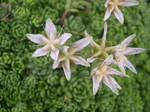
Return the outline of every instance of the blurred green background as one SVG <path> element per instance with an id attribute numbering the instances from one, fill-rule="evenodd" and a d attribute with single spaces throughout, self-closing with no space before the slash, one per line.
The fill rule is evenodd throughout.
<path id="1" fill-rule="evenodd" d="M 67 42 L 67 46 L 79 39 L 84 37 L 84 30 L 86 30 L 93 36 L 94 40 L 98 42 L 101 38 L 103 33 L 103 18 L 106 10 L 104 6 L 105 0 L 0 0 L 0 112 L 150 112 L 150 57 L 149 59 L 150 51 L 150 4 L 143 0 L 139 0 L 140 5 L 131 7 L 123 7 L 122 10 L 125 17 L 125 21 L 124 26 L 120 24 L 112 14 L 111 18 L 107 21 L 108 25 L 108 31 L 107 38 L 111 43 L 113 45 L 119 44 L 123 40 L 130 35 L 136 33 L 137 35 L 130 46 L 145 48 L 147 52 L 133 56 L 129 56 L 129 58 L 138 71 L 138 74 L 134 74 L 127 69 L 127 73 L 131 78 L 119 77 L 115 78 L 122 88 L 119 92 L 118 96 L 113 93 L 110 89 L 103 84 L 96 96 L 92 96 L 92 82 L 90 75 L 91 68 L 89 68 L 78 66 L 73 66 L 72 73 L 72 78 L 69 82 L 65 79 L 64 74 L 61 68 L 54 70 L 52 68 L 53 61 L 49 58 L 44 57 L 32 58 L 32 53 L 36 50 L 37 46 L 26 38 L 26 33 L 38 34 L 45 33 L 44 30 L 45 22 L 47 18 L 51 18 L 56 25 L 59 32 L 63 24 L 64 26 L 63 32 L 68 32 L 74 34 Z M 89 51 L 90 47 L 89 47 L 82 51 L 82 52 L 86 58 L 91 56 Z"/>

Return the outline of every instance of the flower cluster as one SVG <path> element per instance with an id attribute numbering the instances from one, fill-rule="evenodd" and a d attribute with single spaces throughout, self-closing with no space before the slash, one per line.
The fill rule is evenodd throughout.
<path id="1" fill-rule="evenodd" d="M 91 42 L 92 38 L 84 38 L 76 42 L 71 46 L 61 46 L 73 35 L 69 33 L 65 33 L 61 36 L 57 35 L 56 27 L 55 26 L 50 19 L 47 19 L 45 27 L 45 31 L 48 37 L 47 38 L 43 35 L 39 34 L 27 34 L 27 36 L 31 41 L 45 47 L 39 48 L 37 49 L 32 56 L 34 57 L 38 57 L 48 55 L 50 55 L 53 60 L 54 60 L 53 69 L 55 69 L 59 67 L 62 67 L 64 71 L 65 75 L 68 81 L 71 77 L 71 73 L 70 64 L 72 63 L 81 65 L 86 66 L 90 66 L 88 62 L 82 57 L 77 55 L 76 51 L 77 52 L 83 49 L 84 48 Z"/>
<path id="2" fill-rule="evenodd" d="M 125 68 L 129 68 L 132 72 L 137 73 L 135 68 L 132 64 L 127 58 L 126 56 L 128 55 L 132 55 L 140 53 L 145 51 L 145 49 L 141 48 L 133 48 L 127 47 L 136 35 L 134 34 L 130 36 L 123 41 L 119 44 L 115 46 L 107 46 L 106 43 L 107 27 L 107 23 L 105 22 L 104 26 L 104 33 L 102 38 L 100 42 L 100 44 L 96 43 L 91 35 L 89 35 L 85 30 L 85 38 L 82 39 L 77 41 L 70 46 L 68 46 L 64 45 L 67 40 L 73 35 L 69 33 L 65 33 L 61 36 L 57 33 L 56 28 L 52 21 L 49 19 L 47 19 L 45 27 L 46 36 L 39 34 L 27 34 L 27 36 L 31 41 L 40 45 L 44 47 L 42 47 L 37 49 L 32 56 L 34 57 L 38 57 L 48 55 L 54 60 L 53 67 L 51 68 L 55 69 L 61 67 L 63 68 L 65 76 L 68 81 L 71 79 L 71 64 L 77 64 L 88 67 L 89 67 L 91 62 L 92 64 L 96 59 L 100 58 L 105 60 L 95 68 L 93 69 L 91 73 L 93 81 L 93 92 L 94 96 L 97 93 L 100 86 L 102 82 L 111 89 L 114 93 L 118 95 L 118 90 L 116 89 L 121 89 L 121 88 L 118 84 L 113 78 L 112 76 L 122 76 L 129 77 L 126 73 Z M 121 6 L 131 6 L 136 5 L 139 3 L 135 0 L 107 0 L 105 6 L 107 9 L 104 19 L 104 21 L 105 21 L 109 18 L 113 11 L 115 15 L 119 22 L 123 24 L 124 22 L 124 18 L 122 13 L 119 8 Z M 87 59 L 87 60 L 77 54 L 77 52 L 89 45 L 89 44 L 92 46 L 94 53 L 91 57 Z M 120 70 L 120 71 L 117 70 L 111 67 L 111 65 L 117 65 Z"/>

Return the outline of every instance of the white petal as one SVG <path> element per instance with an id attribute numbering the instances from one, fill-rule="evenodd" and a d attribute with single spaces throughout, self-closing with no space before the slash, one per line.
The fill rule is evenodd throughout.
<path id="1" fill-rule="evenodd" d="M 66 59 L 65 57 L 60 55 L 58 59 L 54 61 L 53 65 L 53 69 L 54 69 L 58 68 L 59 64 Z"/>
<path id="2" fill-rule="evenodd" d="M 107 8 L 109 4 L 109 2 L 112 0 L 107 0 L 104 6 Z"/>
<path id="3" fill-rule="evenodd" d="M 69 33 L 65 33 L 59 38 L 58 39 L 59 45 L 62 45 L 73 35 Z"/>
<path id="4" fill-rule="evenodd" d="M 136 34 L 134 34 L 130 36 L 124 40 L 121 44 L 121 45 L 125 45 L 126 46 L 135 38 Z"/>
<path id="5" fill-rule="evenodd" d="M 123 5 L 121 6 L 132 6 L 140 4 L 137 2 L 139 1 L 133 0 L 125 0 Z"/>
<path id="6" fill-rule="evenodd" d="M 81 50 L 89 44 L 92 40 L 92 38 L 83 38 L 83 39 L 76 41 L 71 47 L 74 53 L 75 52 L 80 51 Z"/>
<path id="7" fill-rule="evenodd" d="M 123 74 L 126 74 L 125 67 L 124 69 L 124 64 L 121 62 L 117 62 L 117 64 Z"/>
<path id="8" fill-rule="evenodd" d="M 109 2 L 112 0 L 107 0 L 104 6 L 107 8 L 109 4 Z"/>
<path id="9" fill-rule="evenodd" d="M 107 69 L 107 73 L 106 74 L 119 75 L 127 77 L 130 77 L 120 72 L 113 68 L 108 67 Z"/>
<path id="10" fill-rule="evenodd" d="M 110 56 L 106 58 L 102 64 L 103 66 L 103 64 L 108 65 L 110 65 L 113 61 L 113 55 L 110 55 Z"/>
<path id="11" fill-rule="evenodd" d="M 50 20 L 52 19 L 47 19 L 45 27 L 45 30 L 50 39 L 52 39 L 53 40 L 56 36 L 56 32 L 57 34 L 56 28 L 52 21 Z"/>
<path id="12" fill-rule="evenodd" d="M 118 7 L 115 7 L 115 10 L 113 11 L 117 19 L 118 19 L 121 24 L 125 23 L 124 22 L 124 17 L 122 13 Z"/>
<path id="13" fill-rule="evenodd" d="M 80 56 L 75 56 L 77 57 L 73 56 L 72 55 L 71 59 L 73 62 L 73 63 L 85 66 L 89 67 L 90 66 L 88 62 L 83 58 Z"/>
<path id="14" fill-rule="evenodd" d="M 146 50 L 142 48 L 126 48 L 125 55 L 132 55 L 144 52 Z"/>
<path id="15" fill-rule="evenodd" d="M 102 81 L 102 76 L 94 75 L 92 76 L 93 82 L 93 95 L 95 95 L 98 91 L 100 85 L 101 79 Z"/>
<path id="16" fill-rule="evenodd" d="M 38 57 L 47 55 L 49 52 L 49 50 L 43 50 L 43 48 L 40 48 L 36 50 L 32 56 L 33 57 Z"/>
<path id="17" fill-rule="evenodd" d="M 90 63 L 94 62 L 97 58 L 95 56 L 91 56 L 93 57 L 87 59 L 87 62 Z"/>
<path id="18" fill-rule="evenodd" d="M 116 50 L 115 55 L 117 57 L 118 57 L 122 56 L 122 52 L 120 50 L 122 49 L 114 49 Z"/>
<path id="19" fill-rule="evenodd" d="M 114 7 L 108 7 L 107 9 L 104 17 L 104 21 L 105 21 L 109 18 L 111 14 L 114 9 Z"/>
<path id="20" fill-rule="evenodd" d="M 110 76 L 108 76 L 108 78 L 111 84 L 115 86 L 116 88 L 121 89 L 121 88 L 115 80 Z"/>
<path id="21" fill-rule="evenodd" d="M 93 39 L 93 37 L 86 32 L 88 31 L 85 31 L 85 37 L 90 39 L 91 38 L 92 39 L 90 43 L 93 48 L 97 48 L 100 47 Z"/>
<path id="22" fill-rule="evenodd" d="M 133 72 L 137 74 L 137 72 L 135 68 L 129 60 L 124 56 L 124 65 Z"/>
<path id="23" fill-rule="evenodd" d="M 64 46 L 62 51 L 64 52 L 62 53 L 68 53 L 69 46 Z"/>
<path id="24" fill-rule="evenodd" d="M 103 80 L 104 84 L 108 86 L 114 93 L 118 95 L 119 94 L 117 88 L 113 85 L 110 83 L 110 81 L 107 76 L 104 76 Z"/>
<path id="25" fill-rule="evenodd" d="M 91 74 L 91 75 L 95 74 L 95 73 L 98 68 L 97 66 L 96 68 L 92 69 Z"/>
<path id="26" fill-rule="evenodd" d="M 28 34 L 26 35 L 28 38 L 29 39 L 33 42 L 41 45 L 45 45 L 45 41 L 44 43 L 43 38 L 47 39 L 42 35 L 40 34 Z"/>
<path id="27" fill-rule="evenodd" d="M 53 50 L 52 50 L 50 55 L 53 60 L 57 60 L 59 54 L 59 50 L 57 49 Z"/>
<path id="28" fill-rule="evenodd" d="M 71 79 L 71 74 L 70 65 L 70 61 L 69 60 L 65 60 L 63 64 L 62 65 L 66 78 L 68 81 Z"/>
<path id="29" fill-rule="evenodd" d="M 105 47 L 106 41 L 107 29 L 108 26 L 106 22 L 105 21 L 104 28 L 104 33 L 102 39 L 102 47 Z"/>

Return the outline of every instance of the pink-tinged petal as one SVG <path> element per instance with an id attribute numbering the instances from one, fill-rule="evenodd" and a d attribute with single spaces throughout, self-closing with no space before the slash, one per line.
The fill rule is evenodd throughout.
<path id="1" fill-rule="evenodd" d="M 58 59 L 59 51 L 58 49 L 54 49 L 56 50 L 52 50 L 50 54 L 50 55 L 53 60 L 57 60 Z"/>
<path id="2" fill-rule="evenodd" d="M 129 76 L 122 73 L 113 68 L 108 67 L 106 73 L 106 74 L 117 75 L 128 77 L 129 77 Z"/>
<path id="3" fill-rule="evenodd" d="M 57 33 L 56 28 L 52 21 L 50 20 L 52 19 L 47 19 L 45 27 L 45 30 L 49 38 L 52 40 L 55 38 Z"/>
<path id="4" fill-rule="evenodd" d="M 109 18 L 111 14 L 114 9 L 114 7 L 108 7 L 107 9 L 104 17 L 104 21 L 105 21 Z"/>
<path id="5" fill-rule="evenodd" d="M 94 62 L 97 58 L 98 57 L 93 56 L 92 57 L 87 59 L 87 62 L 90 63 Z"/>
<path id="6" fill-rule="evenodd" d="M 64 56 L 59 56 L 59 58 L 58 59 L 54 61 L 53 65 L 53 69 L 55 69 L 59 67 L 60 63 L 66 59 Z"/>
<path id="7" fill-rule="evenodd" d="M 93 95 L 97 95 L 96 94 L 98 91 L 100 85 L 101 79 L 102 81 L 102 76 L 94 75 L 92 76 L 93 82 Z"/>
<path id="8" fill-rule="evenodd" d="M 123 48 L 122 44 L 118 44 L 120 45 L 117 45 L 113 51 L 115 51 L 115 56 L 120 56 L 122 51 L 123 51 Z"/>
<path id="9" fill-rule="evenodd" d="M 88 46 L 88 43 L 89 45 L 92 40 L 92 38 L 84 38 L 82 39 L 77 41 L 71 46 L 72 52 L 76 52 L 81 50 L 87 46 Z"/>
<path id="10" fill-rule="evenodd" d="M 102 47 L 105 47 L 106 41 L 107 29 L 108 26 L 106 22 L 105 21 L 104 27 L 104 31 L 103 36 L 101 42 L 102 40 Z"/>
<path id="11" fill-rule="evenodd" d="M 124 69 L 124 64 L 121 62 L 117 62 L 117 64 L 119 68 L 123 74 L 126 74 L 125 67 Z"/>
<path id="12" fill-rule="evenodd" d="M 43 49 L 44 50 L 51 50 L 51 48 L 49 44 L 48 44 L 44 46 Z"/>
<path id="13" fill-rule="evenodd" d="M 139 1 L 134 0 L 124 0 L 124 4 L 123 2 L 122 6 L 132 6 L 140 4 L 137 2 Z"/>
<path id="14" fill-rule="evenodd" d="M 134 34 L 130 36 L 124 40 L 121 44 L 121 45 L 126 46 L 136 37 L 136 34 Z"/>
<path id="15" fill-rule="evenodd" d="M 108 76 L 108 78 L 111 84 L 116 87 L 116 88 L 121 89 L 121 88 L 117 82 L 110 76 Z"/>
<path id="16" fill-rule="evenodd" d="M 116 49 L 115 56 L 118 57 L 122 56 L 122 54 L 120 50 L 118 49 Z"/>
<path id="17" fill-rule="evenodd" d="M 90 45 L 94 48 L 99 48 L 100 47 L 93 39 L 93 37 L 88 34 L 86 30 L 85 32 L 85 37 L 88 38 L 92 38 L 91 43 L 90 41 Z"/>
<path id="18" fill-rule="evenodd" d="M 109 4 L 109 2 L 112 0 L 107 0 L 104 6 L 107 8 Z"/>
<path id="19" fill-rule="evenodd" d="M 141 48 L 126 48 L 125 55 L 132 55 L 141 53 L 145 51 L 145 49 Z"/>
<path id="20" fill-rule="evenodd" d="M 121 24 L 125 23 L 124 22 L 124 17 L 122 13 L 118 7 L 115 7 L 114 12 L 113 10 L 114 14 Z"/>
<path id="21" fill-rule="evenodd" d="M 68 53 L 69 46 L 64 46 L 62 52 L 64 53 Z"/>
<path id="22" fill-rule="evenodd" d="M 73 56 L 72 55 L 71 59 L 73 62 L 73 63 L 85 66 L 89 67 L 90 65 L 85 59 L 80 56 L 75 56 L 77 57 Z"/>
<path id="23" fill-rule="evenodd" d="M 113 61 L 113 55 L 110 55 L 110 56 L 106 58 L 102 64 L 102 65 L 106 64 L 104 65 L 110 65 Z"/>
<path id="24" fill-rule="evenodd" d="M 61 37 L 57 39 L 59 43 L 59 45 L 62 45 L 73 35 L 69 33 L 64 33 Z"/>
<path id="25" fill-rule="evenodd" d="M 95 74 L 97 69 L 99 68 L 97 67 L 93 69 L 92 68 L 91 75 L 94 75 Z"/>
<path id="26" fill-rule="evenodd" d="M 135 68 L 129 60 L 124 56 L 124 65 L 133 72 L 137 74 L 137 72 Z"/>
<path id="27" fill-rule="evenodd" d="M 49 52 L 49 50 L 43 50 L 43 48 L 40 48 L 36 50 L 32 56 L 33 57 L 38 57 L 47 55 Z"/>
<path id="28" fill-rule="evenodd" d="M 70 61 L 69 60 L 65 60 L 62 65 L 66 78 L 68 81 L 71 79 L 71 74 L 70 65 Z"/>
<path id="29" fill-rule="evenodd" d="M 28 38 L 29 39 L 33 42 L 41 45 L 45 45 L 45 41 L 44 43 L 43 39 L 46 39 L 43 35 L 39 34 L 28 34 L 26 35 Z"/>
<path id="30" fill-rule="evenodd" d="M 117 89 L 115 85 L 114 87 L 114 85 L 110 83 L 110 81 L 107 76 L 104 76 L 103 81 L 103 83 L 111 89 L 114 93 L 118 95 L 119 94 Z"/>

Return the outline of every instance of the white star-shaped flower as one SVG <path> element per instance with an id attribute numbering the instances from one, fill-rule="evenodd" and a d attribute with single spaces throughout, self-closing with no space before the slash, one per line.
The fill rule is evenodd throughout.
<path id="1" fill-rule="evenodd" d="M 90 66 L 88 62 L 82 57 L 77 55 L 76 52 L 77 52 L 81 50 L 85 47 L 90 43 L 92 39 L 90 38 L 84 38 L 80 40 L 79 40 L 73 44 L 73 45 L 69 47 L 70 46 L 64 46 L 64 47 L 58 58 L 54 63 L 53 65 L 53 69 L 55 69 L 59 67 L 62 67 L 63 69 L 67 80 L 70 80 L 71 78 L 71 73 L 70 64 L 72 63 L 81 65 L 86 66 L 90 67 L 88 66 Z"/>
<path id="2" fill-rule="evenodd" d="M 132 72 L 137 73 L 136 69 L 135 68 L 132 64 L 127 58 L 126 55 L 132 55 L 140 53 L 145 51 L 145 49 L 141 48 L 133 48 L 127 47 L 132 40 L 136 35 L 134 34 L 125 39 L 122 43 L 118 45 L 114 51 L 115 51 L 115 56 L 116 62 L 121 71 L 125 74 L 125 67 L 126 67 L 132 71 Z"/>
<path id="3" fill-rule="evenodd" d="M 55 26 L 51 20 L 49 19 L 47 19 L 45 27 L 45 31 L 48 37 L 47 39 L 44 35 L 38 34 L 27 34 L 28 39 L 29 39 L 33 42 L 38 44 L 45 47 L 39 48 L 37 49 L 32 56 L 34 57 L 38 57 L 47 55 L 51 54 L 50 55 L 53 60 L 56 60 L 57 59 L 59 54 L 59 50 L 58 48 L 66 42 L 72 35 L 73 34 L 68 33 L 64 33 L 63 35 L 58 38 L 57 35 L 56 27 Z"/>
<path id="4" fill-rule="evenodd" d="M 117 88 L 120 89 L 122 88 L 118 85 L 118 84 L 112 77 L 113 75 L 117 75 L 117 76 L 119 75 L 128 77 L 128 76 L 123 74 L 115 69 L 114 69 L 109 66 L 113 61 L 113 55 L 110 55 L 109 57 L 105 59 L 101 65 L 97 67 L 92 70 L 92 73 L 93 77 L 92 75 L 93 83 L 93 94 L 95 95 L 98 91 L 99 88 L 101 84 L 100 84 L 103 80 L 103 83 L 111 89 L 114 93 L 118 95 L 119 94 Z"/>
<path id="5" fill-rule="evenodd" d="M 105 2 L 105 6 L 107 9 L 105 14 L 104 21 L 105 21 L 109 18 L 112 12 L 113 12 L 116 17 L 119 21 L 119 22 L 123 24 L 124 22 L 124 17 L 120 9 L 118 8 L 121 6 L 131 6 L 138 5 L 138 2 L 135 0 L 107 0 L 106 4 Z"/>
<path id="6" fill-rule="evenodd" d="M 104 28 L 104 33 L 102 38 L 100 44 L 97 44 L 94 40 L 90 41 L 92 42 L 90 43 L 93 48 L 94 52 L 94 55 L 86 60 L 90 63 L 91 63 L 97 59 L 98 58 L 102 56 L 107 56 L 105 57 L 109 56 L 110 52 L 116 47 L 114 46 L 110 47 L 106 47 L 106 42 L 107 28 L 108 27 L 106 22 L 105 21 Z M 85 31 L 85 36 L 88 38 L 93 38 L 86 32 Z"/>

